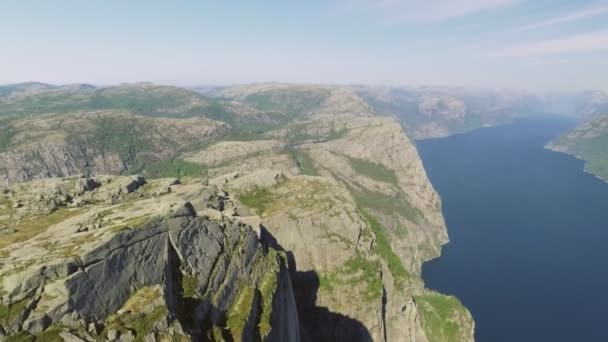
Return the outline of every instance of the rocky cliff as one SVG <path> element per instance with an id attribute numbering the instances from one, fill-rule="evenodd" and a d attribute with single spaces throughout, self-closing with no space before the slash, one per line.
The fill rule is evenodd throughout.
<path id="1" fill-rule="evenodd" d="M 266 245 L 244 219 L 237 217 L 233 200 L 216 186 L 204 185 L 200 180 L 185 185 L 173 180 L 144 181 L 141 177 L 111 177 L 89 178 L 72 177 L 65 179 L 52 179 L 22 184 L 2 195 L 2 243 L 0 333 L 9 340 L 34 338 L 44 340 L 94 341 L 99 339 L 127 341 L 213 339 L 299 341 L 299 323 L 285 254 Z"/>
<path id="2" fill-rule="evenodd" d="M 68 95 L 87 99 L 77 112 L 62 103 L 49 106 L 54 112 L 7 116 L 0 131 L 0 159 L 4 158 L 5 193 L 0 228 L 5 235 L 2 258 L 3 303 L 6 313 L 2 321 L 5 335 L 35 338 L 51 334 L 89 339 L 295 340 L 380 341 L 472 341 L 474 323 L 469 313 L 456 299 L 426 290 L 420 276 L 421 263 L 439 255 L 441 246 L 448 241 L 439 198 L 427 178 L 416 149 L 397 121 L 382 115 L 350 88 L 266 84 L 222 89 L 212 99 L 154 86 L 123 86 L 109 90 L 77 89 Z M 65 92 L 64 88 L 37 87 L 29 92 L 20 87 L 9 102 L 13 107 L 25 98 Z M 89 108 L 91 92 L 115 107 Z M 166 94 L 182 94 L 174 110 L 162 100 Z M 122 176 L 103 176 L 143 173 L 147 180 Z M 50 283 L 53 300 L 47 304 L 45 292 Z M 51 264 L 63 269 L 45 275 Z M 47 179 L 81 173 L 84 177 Z M 117 286 L 117 296 L 105 297 Z M 174 176 L 182 182 L 165 178 L 152 178 Z"/>

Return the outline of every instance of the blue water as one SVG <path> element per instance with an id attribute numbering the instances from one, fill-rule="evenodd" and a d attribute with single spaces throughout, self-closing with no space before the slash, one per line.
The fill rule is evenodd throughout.
<path id="1" fill-rule="evenodd" d="M 442 197 L 444 214 L 451 242 L 443 248 L 442 256 L 423 265 L 423 277 L 428 287 L 458 297 L 470 310 L 476 322 L 476 340 L 482 342 L 506 341 L 511 342 L 534 341 L 608 341 L 608 184 L 584 172 L 582 162 L 566 155 L 542 149 L 547 141 L 572 126 L 572 122 L 554 119 L 534 119 L 507 126 L 482 129 L 467 134 L 416 142 L 432 184 Z"/>

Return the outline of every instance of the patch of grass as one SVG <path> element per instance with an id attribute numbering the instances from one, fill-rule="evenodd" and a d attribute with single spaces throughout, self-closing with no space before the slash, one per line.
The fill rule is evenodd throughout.
<path id="1" fill-rule="evenodd" d="M 271 324 L 271 320 L 273 309 L 273 302 L 278 286 L 278 269 L 279 265 L 277 260 L 278 254 L 275 249 L 269 249 L 268 255 L 266 257 L 270 264 L 268 272 L 263 277 L 259 288 L 262 304 L 262 309 L 258 326 L 261 338 L 264 339 L 268 336 L 272 328 Z"/>
<path id="2" fill-rule="evenodd" d="M 195 277 L 187 274 L 182 276 L 182 287 L 183 297 L 188 298 L 196 298 L 198 295 L 199 288 L 198 283 L 198 279 Z"/>
<path id="3" fill-rule="evenodd" d="M 353 285 L 364 283 L 367 285 L 366 292 L 366 299 L 371 300 L 377 299 L 382 296 L 383 288 L 382 280 L 380 274 L 380 264 L 376 261 L 369 260 L 361 255 L 357 255 L 346 262 L 343 267 L 343 272 L 352 276 L 348 282 L 348 284 Z"/>
<path id="4" fill-rule="evenodd" d="M 266 188 L 256 188 L 256 189 L 238 196 L 239 201 L 248 207 L 256 210 L 258 215 L 260 215 L 266 211 L 270 206 L 272 204 L 274 195 Z"/>
<path id="5" fill-rule="evenodd" d="M 360 174 L 368 177 L 377 181 L 388 183 L 394 185 L 398 185 L 399 181 L 394 171 L 387 168 L 383 165 L 378 163 L 371 162 L 363 159 L 356 158 L 348 156 L 345 156 L 349 162 L 354 171 Z"/>
<path id="6" fill-rule="evenodd" d="M 232 129 L 223 136 L 221 140 L 226 141 L 253 141 L 264 140 L 269 139 L 263 135 L 260 131 L 253 132 L 241 129 Z"/>
<path id="7" fill-rule="evenodd" d="M 342 181 L 353 195 L 359 206 L 387 214 L 392 214 L 397 213 L 402 215 L 412 222 L 419 223 L 422 217 L 422 213 L 411 205 L 401 194 L 393 197 L 379 192 L 371 191 L 361 187 L 356 189 Z M 405 228 L 403 231 L 397 233 L 406 234 Z"/>
<path id="8" fill-rule="evenodd" d="M 140 316 L 136 319 L 130 322 L 129 325 L 135 332 L 136 337 L 134 342 L 143 342 L 146 335 L 151 333 L 156 323 L 158 322 L 166 316 L 168 312 L 166 307 L 162 306 L 159 306 L 150 313 L 145 315 Z"/>
<path id="9" fill-rule="evenodd" d="M 35 340 L 38 342 L 38 341 L 43 342 L 63 342 L 64 340 L 60 335 L 60 334 L 63 330 L 62 328 L 56 325 L 51 325 L 51 326 L 42 332 L 39 333 L 35 335 Z"/>
<path id="10" fill-rule="evenodd" d="M 296 163 L 302 174 L 312 176 L 319 176 L 315 168 L 312 160 L 308 154 L 298 149 L 293 147 L 287 148 L 287 152 Z"/>
<path id="11" fill-rule="evenodd" d="M 32 217 L 25 219 L 20 223 L 14 226 L 16 232 L 14 233 L 3 236 L 0 240 L 0 248 L 3 248 L 12 244 L 30 239 L 38 234 L 42 233 L 51 226 L 64 221 L 83 212 L 83 208 L 75 209 L 71 209 L 61 208 L 48 215 L 39 217 Z"/>
<path id="12" fill-rule="evenodd" d="M 463 321 L 468 315 L 465 308 L 455 297 L 432 293 L 414 297 L 421 317 L 422 326 L 425 333 L 430 342 L 443 342 L 460 341 L 469 334 L 467 330 L 470 329 L 470 322 L 463 325 Z"/>
<path id="13" fill-rule="evenodd" d="M 330 272 L 325 272 L 319 273 L 319 289 L 322 291 L 334 292 L 344 288 L 351 288 L 363 285 L 364 294 L 358 298 L 371 302 L 381 299 L 383 292 L 383 284 L 381 274 L 381 266 L 378 259 L 368 256 L 358 254 L 347 260 L 338 270 Z"/>
<path id="14" fill-rule="evenodd" d="M 107 319 L 106 330 L 115 329 L 124 333 L 128 330 L 133 330 L 135 333 L 135 342 L 143 342 L 145 337 L 153 331 L 154 326 L 166 316 L 168 312 L 167 308 L 163 305 L 157 306 L 150 311 L 144 312 L 144 308 L 159 299 L 162 295 L 160 288 L 156 287 L 146 287 L 137 291 L 124 305 L 125 313 L 118 315 L 112 315 Z"/>
<path id="15" fill-rule="evenodd" d="M 243 286 L 240 290 L 228 313 L 227 326 L 231 333 L 235 341 L 241 341 L 243 336 L 244 330 L 250 318 L 254 304 L 256 289 L 250 286 Z"/>
<path id="16" fill-rule="evenodd" d="M 0 322 L 4 327 L 10 326 L 11 321 L 18 317 L 26 308 L 30 301 L 27 297 L 26 299 L 13 303 L 10 305 L 0 304 Z"/>
<path id="17" fill-rule="evenodd" d="M 27 332 L 21 332 L 21 333 L 14 335 L 8 336 L 3 339 L 3 342 L 31 342 L 35 341 L 35 337 L 26 333 Z"/>
<path id="18" fill-rule="evenodd" d="M 277 274 L 271 270 L 264 278 L 260 287 L 261 296 L 262 300 L 262 311 L 259 326 L 259 330 L 260 334 L 264 339 L 270 333 L 271 329 L 271 319 L 274 294 L 277 288 Z"/>
<path id="19" fill-rule="evenodd" d="M 340 279 L 335 275 L 337 274 L 326 272 L 328 273 L 320 273 L 319 276 L 319 289 L 330 291 L 333 291 L 340 282 Z"/>
<path id="20" fill-rule="evenodd" d="M 409 276 L 398 255 L 393 250 L 383 228 L 375 217 L 374 217 L 361 208 L 359 208 L 360 211 L 376 237 L 376 242 L 374 248 L 377 253 L 385 260 L 393 276 L 398 284 L 402 284 Z"/>

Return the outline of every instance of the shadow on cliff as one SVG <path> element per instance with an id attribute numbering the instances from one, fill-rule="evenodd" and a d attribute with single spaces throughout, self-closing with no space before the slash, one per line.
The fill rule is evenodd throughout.
<path id="1" fill-rule="evenodd" d="M 283 251 L 287 254 L 288 258 L 290 274 L 295 297 L 301 330 L 301 337 L 303 342 L 322 341 L 372 341 L 372 337 L 366 327 L 360 321 L 339 313 L 329 311 L 326 307 L 317 306 L 317 294 L 319 290 L 320 282 L 318 274 L 314 271 L 298 271 L 293 252 L 285 250 L 265 227 L 261 226 L 261 240 L 271 247 L 278 250 Z"/>

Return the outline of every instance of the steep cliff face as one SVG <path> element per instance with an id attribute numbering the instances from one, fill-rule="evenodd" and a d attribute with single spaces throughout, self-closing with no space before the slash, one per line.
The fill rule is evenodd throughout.
<path id="1" fill-rule="evenodd" d="M 6 339 L 59 339 L 72 341 L 117 340 L 168 340 L 213 339 L 299 341 L 299 323 L 285 255 L 263 244 L 254 230 L 234 215 L 234 204 L 227 195 L 216 187 L 195 183 L 183 186 L 167 179 L 144 184 L 143 179 L 107 177 L 88 179 L 76 177 L 71 179 L 54 179 L 20 185 L 2 196 L 2 222 L 8 226 L 2 233 L 0 276 L 2 300 L 0 306 L 0 331 Z"/>
<path id="2" fill-rule="evenodd" d="M 439 255 L 441 245 L 448 241 L 439 197 L 430 184 L 414 146 L 408 139 L 397 122 L 387 118 L 378 118 L 366 103 L 360 100 L 352 102 L 349 109 L 331 102 L 357 97 L 340 89 L 316 109 L 303 115 L 296 122 L 265 134 L 272 140 L 248 145 L 256 148 L 246 153 L 239 142 L 222 142 L 189 156 L 186 160 L 193 161 L 215 156 L 209 174 L 221 173 L 228 169 L 246 172 L 263 168 L 250 176 L 228 181 L 227 186 L 240 194 L 241 201 L 261 214 L 264 227 L 277 239 L 277 244 L 292 255 L 297 273 L 294 277 L 298 304 L 305 331 L 312 340 L 327 339 L 347 340 L 426 341 L 427 329 L 433 336 L 432 341 L 441 341 L 446 326 L 432 326 L 440 320 L 429 318 L 425 327 L 414 296 L 427 294 L 419 275 L 422 262 Z M 473 339 L 473 325 L 471 315 L 457 302 L 449 312 L 462 318 L 457 321 L 457 333 L 448 338 L 466 341 Z M 311 308 L 316 304 L 351 318 L 323 315 Z M 269 175 L 280 171 L 289 176 L 285 182 Z M 297 287 L 302 283 L 305 289 L 319 289 L 308 292 Z M 369 334 L 351 333 L 362 330 Z M 268 180 L 255 182 L 251 178 Z M 295 175 L 315 176 L 303 178 Z"/>
<path id="3" fill-rule="evenodd" d="M 254 209 L 261 217 L 262 226 L 276 238 L 277 248 L 287 251 L 292 258 L 292 277 L 296 294 L 296 299 L 306 338 L 312 341 L 322 340 L 355 341 L 417 340 L 425 342 L 415 304 L 403 289 L 411 285 L 410 276 L 387 242 L 387 237 L 374 219 L 356 205 L 355 201 L 346 189 L 322 177 L 299 176 L 285 179 L 277 178 L 276 184 L 247 190 L 250 177 L 268 177 L 258 172 L 227 183 L 227 187 L 239 194 L 241 201 Z"/>
<path id="4" fill-rule="evenodd" d="M 111 111 L 50 115 L 43 115 L 39 117 L 13 120 L 8 123 L 0 124 L 0 130 L 11 131 L 10 138 L 0 152 L 0 175 L 3 185 L 7 186 L 18 182 L 51 177 L 62 177 L 78 174 L 94 175 L 101 174 L 128 174 L 150 164 L 159 163 L 174 159 L 181 149 L 191 145 L 204 144 L 219 137 L 227 131 L 228 126 L 224 123 L 202 118 L 176 119 L 164 118 L 152 118 L 134 115 L 127 112 L 117 112 Z"/>
<path id="5" fill-rule="evenodd" d="M 427 291 L 420 277 L 421 263 L 440 254 L 441 245 L 448 241 L 439 197 L 429 183 L 415 148 L 396 120 L 383 117 L 352 90 L 344 87 L 302 86 L 267 84 L 223 89 L 212 101 L 223 109 L 186 118 L 199 100 L 181 97 L 173 118 L 157 117 L 171 112 L 170 106 L 155 104 L 148 114 L 117 109 L 79 113 L 38 114 L 27 118 L 10 118 L 0 131 L 0 155 L 10 166 L 4 170 L 7 196 L 3 197 L 4 213 L 0 218 L 0 232 L 6 236 L 4 249 L 19 247 L 24 253 L 3 252 L 2 279 L 8 295 L 2 298 L 12 319 L 19 317 L 15 324 L 2 324 L 7 334 L 69 334 L 83 338 L 166 338 L 258 340 L 419 341 L 472 341 L 473 321 L 466 309 L 455 299 Z M 16 181 L 83 173 L 90 176 L 102 173 L 121 174 L 137 172 L 156 177 L 169 173 L 184 180 L 184 185 L 168 179 L 144 181 L 137 177 L 96 176 L 94 180 L 83 181 L 80 176 L 61 180 L 41 180 L 17 185 Z M 17 289 L 30 274 L 44 274 L 49 260 L 68 270 L 49 280 L 39 280 L 28 291 Z M 39 303 L 50 282 L 61 300 L 24 313 L 18 303 Z M 153 89 L 151 96 L 125 87 L 116 89 L 120 97 L 155 98 L 169 90 Z M 119 294 L 106 303 L 110 279 L 120 287 Z M 154 317 L 154 322 L 128 314 L 142 307 Z M 80 303 L 97 293 L 92 305 Z M 425 107 L 430 110 L 440 105 L 429 100 Z M 157 316 L 162 316 L 163 325 L 154 325 Z M 118 96 L 106 90 L 104 96 Z M 148 301 L 159 305 L 141 305 Z"/>

